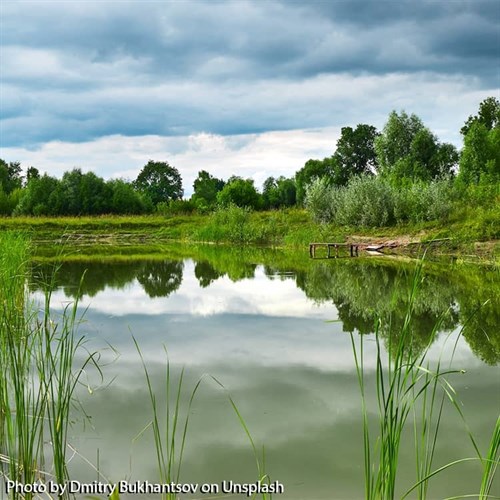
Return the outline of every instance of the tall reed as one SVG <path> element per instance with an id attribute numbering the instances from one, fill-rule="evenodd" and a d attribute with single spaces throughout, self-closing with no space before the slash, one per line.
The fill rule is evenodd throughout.
<path id="1" fill-rule="evenodd" d="M 147 428 L 152 427 L 160 483 L 179 483 L 183 458 L 192 406 L 197 392 L 204 377 L 199 378 L 190 393 L 187 406 L 183 412 L 182 394 L 183 390 L 184 368 L 182 368 L 178 382 L 174 383 L 171 373 L 171 368 L 168 353 L 165 347 L 166 361 L 166 368 L 164 384 L 165 394 L 165 410 L 163 420 L 158 402 L 157 394 L 154 390 L 150 374 L 137 340 L 133 337 L 134 343 L 139 354 L 143 368 L 151 404 L 152 416 L 151 422 L 141 431 L 140 436 Z M 213 381 L 224 390 L 241 426 L 249 440 L 255 459 L 259 483 L 270 484 L 270 479 L 265 470 L 265 453 L 263 448 L 261 457 L 247 425 L 232 396 L 224 386 L 216 377 L 210 376 Z M 175 500 L 179 497 L 172 493 L 161 496 L 166 500 Z M 272 500 L 272 494 L 264 492 L 259 495 L 264 500 Z"/>
<path id="2" fill-rule="evenodd" d="M 184 369 L 182 369 L 179 380 L 176 385 L 172 380 L 170 362 L 168 353 L 165 348 L 166 358 L 165 387 L 165 415 L 162 422 L 157 396 L 152 384 L 151 377 L 137 340 L 133 337 L 134 342 L 142 363 L 152 409 L 152 420 L 148 426 L 152 428 L 160 482 L 164 484 L 171 483 L 179 483 L 191 409 L 194 399 L 202 380 L 198 380 L 191 392 L 184 419 L 181 418 L 181 398 L 183 386 Z M 166 500 L 176 500 L 178 496 L 174 493 L 166 493 L 161 496 Z"/>
<path id="3" fill-rule="evenodd" d="M 434 326 L 426 346 L 422 352 L 415 352 L 411 340 L 414 303 L 422 277 L 422 263 L 420 262 L 416 270 L 409 294 L 408 307 L 400 336 L 396 339 L 389 337 L 386 358 L 383 354 L 382 341 L 379 334 L 381 325 L 380 319 L 376 324 L 375 333 L 376 356 L 375 388 L 377 408 L 378 434 L 374 440 L 370 432 L 367 397 L 368 390 L 365 364 L 364 341 L 361 335 L 358 346 L 351 332 L 351 339 L 362 404 L 364 456 L 365 494 L 366 500 L 379 499 L 390 500 L 396 498 L 396 491 L 400 449 L 404 433 L 409 426 L 413 427 L 416 474 L 415 484 L 404 493 L 402 499 L 416 489 L 419 500 L 427 498 L 429 481 L 435 474 L 459 462 L 472 459 L 458 460 L 433 471 L 433 461 L 446 399 L 463 416 L 455 391 L 447 379 L 449 375 L 461 372 L 448 366 L 444 367 L 441 358 L 433 366 L 428 359 L 429 350 L 439 330 L 440 321 Z M 467 431 L 480 459 L 480 454 L 472 434 Z M 488 491 L 490 480 L 484 479 L 484 490 Z M 485 476 L 489 477 L 494 471 L 492 466 Z M 452 349 L 451 360 L 455 350 L 456 344 Z"/>
<path id="4" fill-rule="evenodd" d="M 75 368 L 76 354 L 83 348 L 84 338 L 76 339 L 78 300 L 66 307 L 56 322 L 51 311 L 51 291 L 53 284 L 48 284 L 41 312 L 30 297 L 28 287 L 28 264 L 30 241 L 22 234 L 8 232 L 0 235 L 0 367 L 0 453 L 6 457 L 7 466 L 2 466 L 1 473 L 4 478 L 27 484 L 45 480 L 49 476 L 63 484 L 68 478 L 66 455 L 68 430 L 71 409 L 75 401 L 75 390 L 86 367 L 91 363 L 98 367 L 97 354 L 86 352 L 80 368 Z M 45 450 L 45 440 L 50 437 L 49 446 Z M 13 499 L 21 495 L 14 491 Z"/>
<path id="5" fill-rule="evenodd" d="M 479 500 L 487 500 L 490 496 L 491 489 L 497 468 L 500 464 L 500 415 L 496 422 L 496 424 L 492 436 L 487 454 L 483 460 L 483 473 L 479 493 Z"/>

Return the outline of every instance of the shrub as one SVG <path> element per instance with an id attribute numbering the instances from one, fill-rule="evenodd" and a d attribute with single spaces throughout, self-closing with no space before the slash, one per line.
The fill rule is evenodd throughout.
<path id="1" fill-rule="evenodd" d="M 198 231 L 195 238 L 201 241 L 212 241 L 214 242 L 227 241 L 234 243 L 248 243 L 251 239 L 251 230 L 249 222 L 251 210 L 248 207 L 242 208 L 230 203 L 227 207 L 219 207 L 211 216 L 208 224 Z"/>
<path id="2" fill-rule="evenodd" d="M 196 209 L 196 206 L 194 202 L 189 200 L 171 200 L 167 202 L 159 202 L 156 207 L 156 210 L 159 214 L 168 216 L 169 215 L 180 215 L 193 213 Z"/>
<path id="3" fill-rule="evenodd" d="M 321 177 L 313 180 L 306 188 L 305 201 L 305 205 L 307 209 L 311 214 L 313 218 L 316 222 L 325 223 L 331 222 L 334 219 L 336 207 L 335 199 L 336 189 L 329 185 L 327 177 Z"/>
<path id="4" fill-rule="evenodd" d="M 453 187 L 450 180 L 440 180 L 428 183 L 418 182 L 407 186 L 398 190 L 394 190 L 394 212 L 395 218 L 398 223 L 409 221 L 414 223 L 433 220 L 442 220 L 447 218 L 452 210 L 454 194 Z"/>
<path id="5" fill-rule="evenodd" d="M 335 216 L 335 222 L 342 225 L 355 225 L 369 227 L 373 227 L 384 226 L 390 224 L 394 221 L 394 201 L 393 190 L 388 183 L 378 177 L 366 176 L 356 176 L 351 179 L 348 185 L 344 188 L 339 188 L 337 199 L 338 204 Z"/>

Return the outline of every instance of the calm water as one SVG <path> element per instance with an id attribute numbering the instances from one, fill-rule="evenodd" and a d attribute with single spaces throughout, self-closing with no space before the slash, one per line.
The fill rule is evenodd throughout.
<path id="1" fill-rule="evenodd" d="M 51 302 L 57 311 L 77 296 L 80 277 L 86 269 L 80 300 L 81 310 L 87 309 L 78 332 L 87 336 L 87 348 L 102 351 L 104 382 L 92 370 L 87 374 L 94 391 L 80 390 L 80 398 L 88 418 L 76 411 L 70 442 L 79 453 L 72 458 L 71 468 L 74 479 L 89 482 L 97 479 L 97 474 L 82 457 L 99 467 L 102 474 L 112 482 L 124 479 L 157 482 L 156 457 L 149 428 L 142 432 L 151 420 L 151 407 L 144 374 L 132 336 L 138 341 L 160 401 L 164 401 L 166 355 L 162 346 L 166 346 L 175 380 L 185 366 L 182 414 L 186 410 L 190 392 L 200 377 L 204 378 L 193 403 L 181 476 L 182 483 L 255 482 L 257 470 L 251 445 L 228 399 L 230 393 L 245 420 L 259 451 L 265 450 L 266 472 L 285 486 L 285 493 L 275 499 L 360 499 L 364 490 L 360 399 L 349 332 L 364 336 L 369 378 L 373 372 L 375 346 L 372 333 L 375 317 L 382 317 L 381 334 L 386 341 L 398 335 L 408 304 L 408 289 L 413 277 L 414 264 L 355 259 L 309 261 L 306 255 L 287 256 L 278 252 L 232 251 L 213 248 L 190 250 L 191 257 L 148 261 L 64 264 Z M 481 448 L 485 451 L 500 407 L 500 289 L 498 272 L 429 265 L 415 303 L 414 346 L 417 350 L 426 344 L 433 326 L 445 310 L 441 330 L 430 351 L 430 359 L 448 359 L 456 341 L 453 366 L 467 372 L 450 378 L 462 401 L 464 415 Z M 475 455 L 463 424 L 453 408 L 447 408 L 435 460 L 435 468 L 453 460 Z M 480 482 L 480 466 L 471 461 L 448 470 L 431 482 L 429 499 L 477 493 Z M 414 484 L 413 440 L 410 432 L 401 448 L 400 492 Z M 466 330 L 458 335 L 466 318 L 470 318 Z M 216 377 L 228 391 L 216 384 L 211 376 Z M 493 494 L 500 494 L 498 479 Z M 43 265 L 36 273 L 48 271 Z"/>

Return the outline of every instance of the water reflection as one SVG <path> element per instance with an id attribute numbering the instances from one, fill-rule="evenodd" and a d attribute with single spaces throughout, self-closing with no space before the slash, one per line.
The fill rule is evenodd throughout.
<path id="1" fill-rule="evenodd" d="M 414 277 L 414 264 L 353 260 L 310 261 L 306 255 L 210 247 L 186 249 L 187 259 L 168 256 L 148 261 L 64 263 L 52 284 L 54 308 L 79 294 L 86 321 L 80 328 L 90 344 L 111 345 L 121 356 L 103 370 L 111 385 L 90 395 L 83 387 L 80 400 L 91 420 L 78 419 L 70 439 L 81 455 L 94 462 L 98 448 L 100 468 L 111 480 L 130 479 L 156 481 L 157 474 L 149 431 L 135 439 L 151 420 L 149 399 L 140 360 L 130 334 L 135 336 L 147 363 L 160 408 L 165 406 L 165 355 L 161 346 L 168 346 L 173 377 L 178 377 L 182 367 L 186 367 L 182 410 L 197 379 L 205 377 L 193 407 L 181 480 L 190 482 L 255 481 L 257 473 L 250 444 L 231 407 L 226 393 L 205 374 L 210 374 L 224 383 L 245 419 L 258 446 L 265 445 L 267 471 L 287 489 L 283 499 L 321 500 L 361 498 L 363 493 L 362 444 L 359 391 L 348 332 L 370 335 L 377 317 L 382 319 L 381 333 L 388 339 L 397 337 L 409 303 L 409 291 Z M 417 348 L 425 344 L 435 323 L 442 318 L 440 331 L 454 331 L 448 344 L 445 335 L 438 336 L 428 357 L 435 360 L 457 339 L 455 360 L 468 372 L 451 380 L 464 403 L 463 412 L 482 449 L 488 444 L 492 422 L 498 413 L 498 401 L 492 396 L 498 389 L 498 369 L 481 362 L 478 357 L 494 365 L 499 359 L 499 276 L 485 269 L 440 268 L 429 262 L 414 305 L 413 342 Z M 437 446 L 436 464 L 475 455 L 454 408 L 444 408 L 442 434 Z M 473 462 L 450 470 L 431 484 L 430 499 L 474 493 L 480 472 Z M 401 454 L 402 489 L 414 482 L 413 457 L 403 448 Z M 71 465 L 73 477 L 87 481 L 95 480 L 95 472 L 76 456 Z M 368 337 L 365 351 L 368 380 L 373 376 L 375 344 Z M 33 266 L 33 284 L 42 276 L 47 282 L 52 266 L 45 264 Z M 468 317 L 463 337 L 457 338 L 457 331 Z M 103 361 L 113 358 L 114 351 L 104 351 Z M 488 298 L 491 303 L 476 310 Z"/>
<path id="2" fill-rule="evenodd" d="M 415 273 L 415 265 L 351 260 L 333 261 L 309 261 L 306 257 L 294 262 L 285 254 L 274 251 L 270 258 L 264 251 L 256 252 L 240 249 L 202 248 L 194 255 L 194 274 L 201 288 L 209 288 L 225 277 L 234 282 L 254 279 L 259 261 L 263 263 L 262 269 L 268 280 L 294 280 L 298 289 L 303 291 L 306 297 L 316 304 L 334 303 L 344 332 L 373 333 L 376 320 L 380 319 L 380 334 L 395 345 L 409 306 Z M 500 282 L 497 271 L 467 267 L 444 268 L 428 265 L 419 284 L 418 292 L 413 301 L 412 335 L 413 349 L 420 350 L 427 344 L 434 327 L 439 323 L 439 331 L 448 333 L 463 325 L 463 334 L 473 352 L 487 364 L 497 364 L 500 360 Z M 184 264 L 182 259 L 163 259 L 154 261 L 100 262 L 67 262 L 60 267 L 53 288 L 62 287 L 67 297 L 86 296 L 93 297 L 106 289 L 121 290 L 138 282 L 149 298 L 168 297 L 182 285 Z M 34 283 L 47 283 L 54 270 L 51 265 L 34 266 Z M 215 309 L 221 313 L 222 303 Z"/>
<path id="3" fill-rule="evenodd" d="M 183 261 L 166 261 L 144 263 L 137 275 L 137 280 L 143 287 L 148 296 L 152 298 L 157 297 L 168 297 L 170 294 L 178 289 L 182 281 Z"/>

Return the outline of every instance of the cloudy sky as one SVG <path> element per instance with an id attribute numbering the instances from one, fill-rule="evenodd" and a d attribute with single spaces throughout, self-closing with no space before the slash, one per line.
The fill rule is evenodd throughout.
<path id="1" fill-rule="evenodd" d="M 0 157 L 58 176 L 76 166 L 106 178 L 119 177 L 133 179 L 149 159 L 167 161 L 179 169 L 187 196 L 192 192 L 192 182 L 201 168 L 223 179 L 233 174 L 254 178 L 258 186 L 268 175 L 292 176 L 309 159 L 332 155 L 341 127 L 367 123 L 382 128 L 391 109 L 404 110 L 419 115 L 441 140 L 461 146 L 459 130 L 465 119 L 477 110 L 479 102 L 487 96 L 500 97 L 500 2 L 496 0 L 387 0 L 274 1 L 270 0 L 194 1 L 20 1 L 2 0 L 0 4 Z"/>

